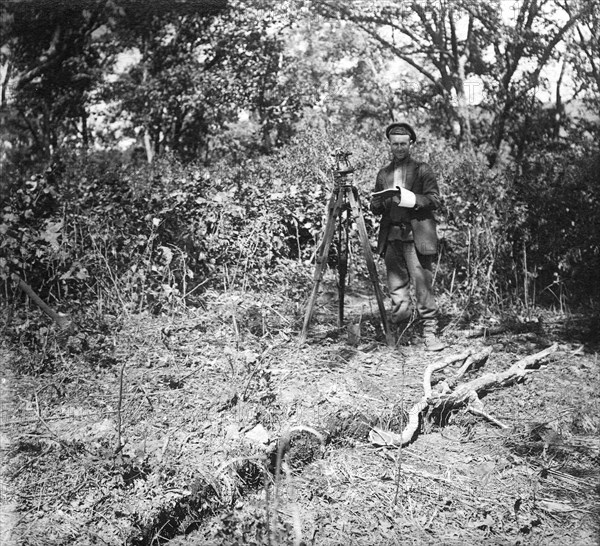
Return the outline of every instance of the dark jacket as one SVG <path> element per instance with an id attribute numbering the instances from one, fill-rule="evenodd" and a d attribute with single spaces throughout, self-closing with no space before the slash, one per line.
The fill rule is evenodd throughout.
<path id="1" fill-rule="evenodd" d="M 439 189 L 434 173 L 428 164 L 418 162 L 409 157 L 406 161 L 407 169 L 406 188 L 414 193 L 416 197 L 416 204 L 414 208 L 399 208 L 400 222 L 412 228 L 412 235 L 418 252 L 425 255 L 436 255 L 438 242 L 436 230 L 436 223 L 433 211 L 439 207 L 440 203 Z M 387 198 L 379 208 L 371 200 L 371 211 L 377 215 L 382 215 L 378 239 L 377 251 L 381 256 L 385 254 L 386 244 L 392 221 L 389 214 L 394 204 L 392 198 Z M 378 172 L 374 192 L 394 187 L 394 162 L 392 162 Z"/>

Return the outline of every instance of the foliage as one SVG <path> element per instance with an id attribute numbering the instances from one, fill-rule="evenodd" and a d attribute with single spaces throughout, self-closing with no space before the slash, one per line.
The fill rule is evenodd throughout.
<path id="1" fill-rule="evenodd" d="M 594 305 L 597 298 L 593 272 L 599 247 L 593 224 L 568 221 L 562 206 L 597 218 L 594 183 L 597 123 L 589 115 L 569 116 L 564 101 L 548 106 L 533 91 L 545 86 L 540 69 L 560 59 L 563 68 L 584 60 L 574 74 L 583 95 L 596 99 L 595 68 L 593 27 L 596 13 L 582 5 L 522 3 L 509 22 L 494 7 L 453 0 L 436 10 L 416 2 L 404 19 L 401 7 L 375 1 L 364 11 L 317 1 L 320 16 L 307 9 L 315 2 L 264 2 L 171 6 L 161 3 L 140 14 L 132 3 L 88 7 L 59 2 L 55 12 L 33 3 L 15 3 L 5 8 L 3 61 L 4 158 L 11 173 L 2 188 L 0 273 L 8 299 L 16 296 L 10 274 L 17 274 L 49 301 L 81 305 L 93 302 L 116 313 L 150 308 L 157 311 L 197 302 L 206 287 L 282 286 L 302 298 L 322 229 L 331 188 L 331 154 L 337 147 L 351 151 L 369 232 L 374 238 L 377 221 L 365 207 L 376 171 L 387 158 L 380 127 L 400 113 L 420 128 L 416 157 L 429 161 L 439 176 L 445 203 L 440 215 L 443 243 L 436 283 L 465 306 L 480 310 L 490 305 L 528 304 L 538 295 Z M 477 75 L 489 90 L 478 110 L 455 101 L 469 74 Z M 473 146 L 457 147 L 444 124 L 458 115 L 464 130 L 469 119 Z M 577 30 L 578 40 L 568 54 L 552 47 Z M 541 19 L 562 13 L 548 36 L 540 36 Z M 496 161 L 500 148 L 512 154 L 513 163 Z M 426 43 L 434 41 L 445 52 L 440 61 Z M 390 27 L 398 41 L 384 39 L 381 30 Z M 406 43 L 398 38 L 411 32 L 419 39 Z M 418 61 L 422 79 L 407 69 Z M 136 142 L 133 154 L 116 151 Z M 562 190 L 571 195 L 569 206 L 560 198 Z M 355 237 L 352 252 L 361 253 Z M 517 75 L 527 61 L 531 69 Z"/>
<path id="2" fill-rule="evenodd" d="M 3 135 L 3 153 L 12 169 L 20 168 L 23 147 L 33 154 L 34 160 L 46 159 L 62 148 L 68 149 L 75 144 L 83 148 L 97 144 L 110 148 L 123 137 L 145 144 L 149 159 L 156 153 L 170 151 L 188 159 L 210 160 L 230 150 L 230 140 L 221 138 L 231 127 L 233 140 L 240 142 L 234 127 L 245 113 L 252 122 L 245 130 L 250 133 L 257 126 L 252 144 L 266 151 L 287 138 L 305 100 L 293 75 L 293 66 L 284 53 L 283 29 L 288 23 L 287 14 L 271 2 L 248 6 L 239 2 L 209 2 L 175 4 L 161 3 L 141 11 L 138 2 L 92 4 L 13 2 L 3 8 L 4 45 L 0 57 L 3 64 L 2 103 L 11 133 L 20 135 L 16 146 L 8 143 L 8 134 Z"/>
<path id="3" fill-rule="evenodd" d="M 232 287 L 276 286 L 300 294 L 310 281 L 310 264 L 323 230 L 327 203 L 332 189 L 331 154 L 335 148 L 348 149 L 356 169 L 354 181 L 362 198 L 366 224 L 373 240 L 378 220 L 368 211 L 368 197 L 377 170 L 385 161 L 386 144 L 371 137 L 333 134 L 326 128 L 306 125 L 305 130 L 273 155 L 248 158 L 235 164 L 225 160 L 209 168 L 195 163 L 186 164 L 166 155 L 150 166 L 124 162 L 119 154 L 67 155 L 44 174 L 35 177 L 12 195 L 0 213 L 1 247 L 0 265 L 6 293 L 12 295 L 10 273 L 17 273 L 45 297 L 74 306 L 94 302 L 119 313 L 145 309 L 166 310 L 182 304 L 197 304 L 202 291 L 211 286 Z M 566 300 L 593 305 L 598 296 L 594 273 L 598 260 L 597 226 L 592 222 L 582 223 L 563 213 L 565 207 L 594 219 L 600 216 L 594 190 L 596 166 L 588 149 L 539 149 L 523 167 L 522 174 L 488 170 L 485 158 L 458 151 L 425 132 L 414 156 L 429 161 L 439 178 L 445 205 L 439 214 L 442 249 L 436 281 L 464 306 L 474 309 L 533 302 L 536 294 L 563 294 L 549 303 L 564 304 Z M 358 237 L 352 237 L 354 255 L 361 256 Z M 366 275 L 361 258 L 356 260 L 359 273 Z"/>
<path id="4" fill-rule="evenodd" d="M 502 147 L 506 142 L 512 150 L 519 147 L 519 139 L 511 138 L 510 129 L 514 124 L 517 134 L 527 128 L 528 117 L 521 115 L 520 106 L 528 104 L 539 87 L 550 88 L 542 76 L 545 69 L 560 60 L 574 68 L 582 56 L 592 67 L 592 78 L 596 67 L 582 42 L 594 45 L 593 38 L 579 41 L 581 47 L 567 56 L 563 54 L 572 33 L 586 25 L 591 26 L 598 5 L 596 0 L 584 3 L 566 2 L 475 3 L 461 0 L 454 0 L 436 5 L 416 1 L 393 4 L 375 1 L 366 6 L 345 5 L 324 0 L 315 0 L 310 3 L 327 18 L 349 21 L 370 39 L 373 48 L 380 51 L 380 58 L 401 61 L 403 69 L 389 85 L 397 89 L 384 103 L 395 113 L 405 110 L 407 102 L 423 110 L 440 134 L 469 149 L 475 146 L 485 149 L 493 166 L 503 153 Z M 357 58 L 361 53 L 351 52 Z M 475 101 L 477 94 L 484 96 Z"/>
<path id="5" fill-rule="evenodd" d="M 508 225 L 516 228 L 520 223 L 522 210 L 516 205 L 509 192 L 510 181 L 504 173 L 491 171 L 487 168 L 485 156 L 474 157 L 466 153 L 459 153 L 440 142 L 433 141 L 432 146 L 436 151 L 430 162 L 435 172 L 439 173 L 443 204 L 440 214 L 441 256 L 436 280 L 461 306 L 475 312 L 481 311 L 489 305 L 502 306 L 503 298 L 511 294 L 509 287 L 513 262 L 510 250 Z"/>
<path id="6" fill-rule="evenodd" d="M 325 162 L 311 146 L 299 141 L 290 153 L 235 165 L 225 162 L 210 170 L 196 164 L 185 165 L 171 157 L 162 158 L 150 167 L 124 164 L 118 155 L 103 154 L 77 155 L 66 157 L 43 176 L 36 176 L 28 186 L 17 191 L 3 208 L 0 226 L 3 233 L 1 265 L 3 280 L 10 285 L 10 273 L 17 273 L 44 296 L 77 303 L 99 299 L 132 310 L 150 305 L 158 310 L 166 304 L 184 301 L 201 286 L 274 282 L 273 268 L 279 260 L 305 258 L 319 230 L 326 191 L 316 169 Z M 299 160 L 306 166 L 303 171 L 296 168 Z M 298 157 L 301 149 L 305 157 Z"/>
<path id="7" fill-rule="evenodd" d="M 539 295 L 542 302 L 562 305 L 562 300 L 578 301 L 593 305 L 600 298 L 600 284 L 597 273 L 600 267 L 600 202 L 597 191 L 600 156 L 585 148 L 556 148 L 535 150 L 528 156 L 523 173 L 517 180 L 516 196 L 526 210 L 522 227 L 521 254 L 526 245 L 528 265 L 533 282 L 532 287 Z"/>
<path id="8" fill-rule="evenodd" d="M 140 59 L 123 72 L 114 84 L 105 86 L 104 97 L 112 104 L 113 116 L 116 120 L 124 110 L 130 114 L 130 133 L 147 133 L 153 152 L 158 153 L 165 148 L 189 159 L 200 157 L 209 159 L 231 144 L 220 137 L 229 124 L 237 123 L 240 112 L 245 110 L 256 115 L 262 142 L 269 138 L 270 129 L 283 122 L 283 116 L 294 107 L 293 101 L 284 103 L 278 84 L 283 66 L 281 37 L 274 31 L 279 23 L 276 14 L 231 2 L 227 10 L 214 17 L 183 15 L 174 10 L 167 19 L 149 16 L 145 24 L 134 23 L 134 13 L 123 20 L 116 32 L 123 44 L 140 52 Z"/>
<path id="9" fill-rule="evenodd" d="M 4 8 L 2 22 L 4 29 L 2 100 L 10 136 L 19 135 L 3 152 L 10 168 L 21 168 L 28 157 L 45 157 L 62 146 L 96 144 L 108 148 L 126 141 L 144 145 L 149 161 L 155 153 L 170 151 L 187 160 L 213 161 L 226 154 L 238 158 L 251 152 L 269 152 L 288 141 L 297 129 L 301 117 L 307 113 L 363 130 L 401 115 L 428 122 L 439 135 L 485 151 L 491 164 L 503 159 L 506 149 L 520 161 L 525 146 L 539 138 L 531 128 L 542 106 L 533 96 L 540 90 L 557 93 L 569 78 L 586 105 L 594 105 L 598 93 L 595 33 L 597 2 L 522 2 L 511 7 L 505 2 L 478 5 L 456 0 L 435 7 L 415 1 L 392 7 L 388 2 L 372 2 L 364 10 L 323 1 L 259 1 L 251 3 L 213 1 L 170 5 L 163 2 L 142 11 L 137 3 L 91 5 L 66 3 L 12 2 Z M 563 99 L 557 99 L 555 136 L 570 124 Z M 543 70 L 563 66 L 555 90 Z M 473 100 L 473 91 L 483 95 L 478 107 Z M 587 130 L 596 131 L 584 114 Z"/>

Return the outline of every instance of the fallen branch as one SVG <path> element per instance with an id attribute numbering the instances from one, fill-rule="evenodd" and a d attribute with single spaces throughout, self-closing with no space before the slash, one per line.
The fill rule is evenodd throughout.
<path id="1" fill-rule="evenodd" d="M 434 372 L 442 369 L 454 363 L 467 360 L 471 356 L 471 352 L 467 351 L 458 355 L 449 356 L 438 362 L 434 362 L 427 367 L 424 373 L 423 385 L 424 389 L 424 399 L 430 399 L 432 392 L 431 381 L 431 377 Z"/>
<path id="2" fill-rule="evenodd" d="M 57 324 L 64 331 L 73 328 L 74 324 L 68 315 L 61 315 L 53 310 L 34 292 L 32 288 L 17 275 L 13 273 L 12 275 L 13 279 L 17 281 L 19 286 L 40 309 Z"/>
<path id="3" fill-rule="evenodd" d="M 509 427 L 503 423 L 484 411 L 482 402 L 476 393 L 472 391 L 472 399 L 466 410 L 475 415 L 482 417 L 487 420 L 499 427 L 499 428 L 506 429 Z"/>
<path id="4" fill-rule="evenodd" d="M 475 330 L 466 335 L 467 337 L 472 339 L 474 338 L 483 337 L 485 338 L 490 336 L 499 335 L 505 333 L 510 329 L 505 325 L 501 326 L 489 327 L 483 327 Z"/>
<path id="5" fill-rule="evenodd" d="M 427 367 L 424 373 L 423 383 L 424 395 L 422 399 L 412 407 L 408 414 L 407 424 L 401 435 L 374 427 L 369 434 L 370 442 L 376 445 L 395 446 L 405 445 L 410 442 L 418 429 L 420 415 L 429 405 L 429 401 L 432 395 L 431 378 L 432 374 L 454 363 L 461 361 L 465 361 L 459 372 L 465 373 L 468 366 L 480 360 L 481 356 L 471 355 L 470 351 L 457 355 L 449 356 L 438 362 L 434 362 Z M 442 391 L 448 390 L 448 383 L 442 383 Z M 490 353 L 486 350 L 486 355 Z"/>
<path id="6" fill-rule="evenodd" d="M 401 446 L 410 442 L 417 431 L 420 417 L 426 409 L 430 407 L 430 413 L 439 412 L 447 412 L 464 407 L 470 412 L 483 417 L 501 428 L 508 428 L 505 424 L 485 412 L 482 402 L 479 397 L 480 393 L 512 384 L 522 379 L 533 370 L 536 365 L 558 349 L 558 343 L 533 355 L 528 356 L 516 362 L 507 371 L 495 373 L 489 373 L 458 386 L 452 390 L 462 376 L 476 364 L 486 362 L 492 351 L 491 347 L 474 354 L 469 352 L 449 357 L 429 365 L 425 371 L 423 380 L 424 396 L 409 412 L 408 422 L 401 434 L 383 430 L 375 427 L 370 431 L 369 438 L 372 444 L 380 446 Z M 434 393 L 431 386 L 431 377 L 434 372 L 460 361 L 465 361 L 457 373 L 451 380 L 442 382 L 439 391 Z"/>
<path id="7" fill-rule="evenodd" d="M 467 383 L 459 386 L 452 395 L 457 398 L 468 398 L 471 391 L 479 392 L 492 389 L 506 386 L 514 383 L 520 380 L 532 371 L 532 367 L 543 360 L 558 349 L 558 344 L 555 344 L 533 355 L 530 355 L 516 362 L 507 370 L 503 372 L 493 373 L 488 373 Z"/>

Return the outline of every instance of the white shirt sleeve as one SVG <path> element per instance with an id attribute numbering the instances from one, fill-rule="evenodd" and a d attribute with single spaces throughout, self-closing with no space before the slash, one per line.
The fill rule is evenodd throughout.
<path id="1" fill-rule="evenodd" d="M 399 204 L 400 207 L 409 208 L 414 208 L 416 203 L 416 199 L 415 195 L 412 191 L 402 188 L 401 191 L 401 196 Z"/>

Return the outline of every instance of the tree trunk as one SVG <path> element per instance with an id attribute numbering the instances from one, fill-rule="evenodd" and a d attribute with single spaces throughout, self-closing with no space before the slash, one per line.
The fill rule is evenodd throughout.
<path id="1" fill-rule="evenodd" d="M 0 95 L 0 109 L 3 111 L 7 104 L 6 95 L 11 76 L 12 72 L 12 64 L 10 61 L 5 64 L 5 76 L 3 82 L 2 80 Z"/>
<path id="2" fill-rule="evenodd" d="M 82 109 L 81 122 L 82 144 L 84 149 L 87 150 L 89 146 L 88 128 L 87 123 L 87 113 L 83 107 Z"/>
<path id="3" fill-rule="evenodd" d="M 560 136 L 560 130 L 562 125 L 562 121 L 564 112 L 564 106 L 562 101 L 561 88 L 562 82 L 564 75 L 566 66 L 566 62 L 564 58 L 563 59 L 561 70 L 556 85 L 556 101 L 554 122 L 553 131 L 553 140 L 558 140 Z"/>

